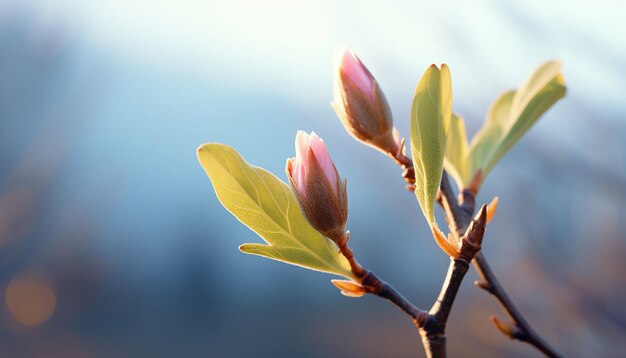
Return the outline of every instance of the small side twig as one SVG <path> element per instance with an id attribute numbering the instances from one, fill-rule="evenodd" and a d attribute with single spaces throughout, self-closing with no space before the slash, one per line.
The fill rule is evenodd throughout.
<path id="1" fill-rule="evenodd" d="M 491 318 L 497 328 L 508 337 L 530 344 L 549 357 L 561 357 L 561 354 L 536 332 L 517 308 L 495 276 L 481 251 L 475 256 L 473 265 L 482 281 L 475 282 L 476 286 L 487 291 L 495 297 L 513 322 L 509 324 L 503 322 L 494 317 Z M 474 209 L 475 196 L 469 191 L 465 190 L 459 195 L 458 202 L 454 198 L 448 177 L 445 172 L 442 178 L 441 192 L 439 196 L 440 203 L 446 213 L 446 219 L 452 233 L 459 236 L 468 224 Z"/>
<path id="2" fill-rule="evenodd" d="M 548 357 L 563 357 L 560 353 L 553 347 L 537 332 L 533 328 L 517 308 L 495 276 L 483 254 L 479 252 L 475 257 L 473 265 L 482 280 L 475 282 L 476 286 L 493 295 L 498 301 L 513 322 L 514 323 L 506 323 L 492 316 L 491 319 L 498 330 L 510 338 L 525 342 L 533 346 Z M 441 188 L 437 200 L 446 213 L 446 220 L 452 233 L 458 237 L 462 235 L 471 221 L 475 205 L 475 193 L 467 189 L 462 191 L 456 200 L 446 172 L 443 170 Z M 403 169 L 402 175 L 407 183 L 406 190 L 413 191 L 415 187 L 415 173 L 413 169 L 411 159 L 405 155 L 403 151 L 399 151 L 393 158 Z"/>
<path id="3" fill-rule="evenodd" d="M 428 312 L 420 309 L 415 306 L 403 296 L 392 286 L 379 278 L 372 271 L 368 271 L 362 282 L 362 284 L 366 289 L 368 293 L 378 296 L 387 300 L 391 303 L 395 305 L 405 313 L 410 316 L 415 325 L 419 328 L 425 325 L 425 324 L 428 319 Z"/>
<path id="4" fill-rule="evenodd" d="M 376 274 L 364 268 L 355 258 L 352 251 L 347 244 L 349 237 L 349 230 L 345 235 L 343 240 L 337 240 L 340 253 L 349 261 L 352 273 L 354 273 L 365 292 L 384 298 L 410 316 L 414 323 L 418 328 L 424 325 L 428 318 L 428 312 L 418 308 L 403 296 L 392 286 L 379 278 Z"/>
<path id="5" fill-rule="evenodd" d="M 476 286 L 485 290 L 494 296 L 499 302 L 509 317 L 514 322 L 510 323 L 504 322 L 493 316 L 491 318 L 497 328 L 504 334 L 510 338 L 529 343 L 535 347 L 548 357 L 561 357 L 561 354 L 553 347 L 540 335 L 534 329 L 528 322 L 518 309 L 502 287 L 492 271 L 482 253 L 475 256 L 474 266 L 482 281 L 476 281 Z"/>
<path id="6" fill-rule="evenodd" d="M 469 264 L 480 249 L 486 223 L 486 209 L 484 205 L 478 216 L 472 222 L 467 231 L 460 239 L 459 257 L 452 259 L 439 296 L 429 312 L 419 309 L 406 299 L 393 287 L 379 278 L 372 272 L 365 269 L 356 261 L 348 247 L 340 248 L 342 252 L 349 252 L 351 266 L 360 268 L 360 283 L 368 293 L 384 298 L 395 305 L 411 317 L 413 322 L 419 330 L 427 357 L 446 357 L 446 336 L 445 331 L 449 314 L 461 284 L 469 268 Z"/>

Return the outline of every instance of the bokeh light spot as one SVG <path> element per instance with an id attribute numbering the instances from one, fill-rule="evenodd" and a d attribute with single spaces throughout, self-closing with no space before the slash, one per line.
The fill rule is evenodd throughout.
<path id="1" fill-rule="evenodd" d="M 15 319 L 21 323 L 27 325 L 38 325 L 48 320 L 54 312 L 56 304 L 56 300 L 55 293 L 51 285 L 44 279 L 31 275 L 18 275 L 11 280 L 6 289 L 5 294 L 5 299 L 8 310 Z"/>

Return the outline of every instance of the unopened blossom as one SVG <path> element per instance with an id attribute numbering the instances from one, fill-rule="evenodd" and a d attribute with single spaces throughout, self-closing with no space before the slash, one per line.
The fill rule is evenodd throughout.
<path id="1" fill-rule="evenodd" d="M 377 82 L 368 70 L 354 53 L 346 49 L 340 49 L 337 55 L 334 85 L 334 102 L 331 104 L 346 130 L 355 138 L 387 154 L 393 155 L 398 152 L 400 146 L 398 133 L 393 127 L 392 115 L 386 99 Z"/>
<path id="2" fill-rule="evenodd" d="M 345 226 L 347 219 L 347 208 L 346 181 L 341 179 L 330 156 L 323 140 L 314 132 L 308 134 L 303 131 L 298 131 L 296 136 L 295 145 L 296 157 L 287 159 L 286 171 L 291 185 L 300 206 L 307 219 L 316 230 L 338 243 L 345 239 Z"/>

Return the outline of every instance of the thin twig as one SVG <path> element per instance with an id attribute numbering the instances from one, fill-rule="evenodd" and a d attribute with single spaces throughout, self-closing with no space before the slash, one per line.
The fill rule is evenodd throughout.
<path id="1" fill-rule="evenodd" d="M 446 338 L 445 331 L 449 314 L 461 284 L 469 268 L 469 264 L 475 256 L 479 252 L 486 223 L 486 209 L 484 205 L 480 213 L 460 240 L 459 256 L 451 261 L 445 280 L 438 298 L 428 312 L 421 310 L 415 306 L 390 285 L 380 279 L 372 272 L 365 269 L 357 263 L 352 253 L 347 247 L 341 248 L 341 252 L 348 252 L 352 267 L 358 267 L 362 276 L 357 275 L 366 292 L 373 294 L 386 299 L 398 307 L 412 318 L 413 322 L 419 330 L 427 357 L 439 358 L 446 357 Z"/>
<path id="2" fill-rule="evenodd" d="M 511 339 L 516 339 L 530 344 L 549 357 L 561 357 L 560 353 L 535 331 L 515 305 L 499 282 L 491 269 L 482 253 L 478 253 L 475 257 L 473 265 L 482 280 L 476 283 L 476 286 L 485 290 L 493 295 L 499 302 L 513 322 L 513 326 L 492 318 L 497 328 Z M 446 216 L 451 232 L 455 235 L 460 235 L 465 229 L 470 222 L 467 218 L 471 218 L 474 207 L 474 195 L 468 191 L 463 191 L 459 197 L 459 202 L 450 199 L 455 197 L 454 196 L 447 176 L 444 171 L 441 188 L 440 203 L 446 212 Z"/>
<path id="3" fill-rule="evenodd" d="M 410 316 L 415 325 L 419 328 L 423 327 L 428 319 L 429 313 L 418 308 L 403 296 L 392 286 L 379 278 L 372 271 L 368 271 L 361 284 L 366 288 L 367 292 L 386 299 Z"/>
<path id="4" fill-rule="evenodd" d="M 481 252 L 475 258 L 473 264 L 482 281 L 477 281 L 477 286 L 485 290 L 495 296 L 511 320 L 514 321 L 513 325 L 502 322 L 493 316 L 492 319 L 499 330 L 510 338 L 529 343 L 549 357 L 561 357 L 561 354 L 553 347 L 540 335 L 535 331 L 518 309 L 502 287 Z"/>
<path id="5" fill-rule="evenodd" d="M 428 357 L 446 357 L 446 338 L 445 331 L 447 320 L 457 293 L 465 275 L 468 271 L 469 265 L 467 261 L 457 259 L 451 261 L 448 270 L 447 275 L 437 300 L 433 305 L 429 313 L 429 318 L 424 327 L 420 329 L 420 332 Z"/>
<path id="6" fill-rule="evenodd" d="M 482 281 L 475 282 L 476 286 L 485 290 L 495 297 L 514 323 L 512 325 L 501 321 L 494 317 L 491 319 L 499 330 L 510 338 L 525 342 L 533 346 L 549 357 L 563 357 L 560 353 L 553 347 L 537 332 L 533 328 L 517 308 L 495 276 L 483 254 L 479 252 L 475 257 L 473 264 Z M 446 213 L 446 220 L 452 233 L 458 237 L 462 235 L 471 221 L 475 205 L 475 194 L 469 190 L 463 190 L 456 201 L 454 194 L 445 170 L 443 170 L 441 189 L 438 195 L 438 201 Z M 415 175 L 410 158 L 406 156 L 400 150 L 393 159 L 404 169 L 402 175 L 407 183 L 407 190 L 414 191 Z"/>

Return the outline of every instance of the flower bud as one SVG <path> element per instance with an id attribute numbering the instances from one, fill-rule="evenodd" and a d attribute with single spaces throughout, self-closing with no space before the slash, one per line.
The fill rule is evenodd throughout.
<path id="1" fill-rule="evenodd" d="M 334 101 L 332 105 L 346 130 L 355 138 L 387 154 L 395 155 L 400 147 L 400 139 L 397 131 L 393 127 L 392 115 L 385 96 L 372 75 L 355 54 L 346 49 L 342 49 L 337 53 L 337 58 L 334 88 Z"/>
<path id="2" fill-rule="evenodd" d="M 310 135 L 298 130 L 295 143 L 296 157 L 287 159 L 286 172 L 300 207 L 308 220 L 315 229 L 338 244 L 345 240 L 345 227 L 347 219 L 347 208 L 346 179 L 342 181 L 338 173 L 323 141 L 314 131 Z"/>

